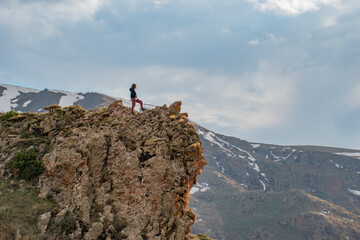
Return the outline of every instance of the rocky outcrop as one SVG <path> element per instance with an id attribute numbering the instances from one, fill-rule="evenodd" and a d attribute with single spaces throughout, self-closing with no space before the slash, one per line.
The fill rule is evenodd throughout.
<path id="1" fill-rule="evenodd" d="M 53 213 L 48 227 L 42 224 L 45 237 L 56 239 L 187 239 L 195 216 L 188 207 L 189 193 L 206 163 L 203 156 L 200 140 L 192 124 L 188 122 L 187 115 L 180 113 L 181 102 L 177 102 L 168 108 L 166 105 L 131 116 L 129 108 L 124 107 L 120 100 L 106 108 L 94 110 L 88 112 L 77 106 L 64 108 L 50 107 L 47 114 L 23 114 L 24 118 L 1 123 L 2 135 L 0 142 L 0 173 L 9 179 L 14 175 L 6 169 L 5 164 L 21 149 L 35 149 L 44 164 L 44 172 L 40 175 L 38 185 L 41 197 L 54 199 L 59 205 L 59 209 Z"/>

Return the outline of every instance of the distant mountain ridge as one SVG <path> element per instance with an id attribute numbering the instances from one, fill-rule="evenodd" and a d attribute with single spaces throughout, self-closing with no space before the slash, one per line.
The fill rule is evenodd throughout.
<path id="1" fill-rule="evenodd" d="M 360 165 L 360 150 L 315 146 L 284 146 L 260 143 L 253 143 L 237 138 L 218 134 L 195 123 L 195 127 L 200 137 L 204 151 L 205 158 L 208 163 L 199 177 L 198 182 L 191 190 L 189 205 L 196 214 L 197 218 L 191 231 L 196 234 L 203 233 L 215 239 L 233 240 L 246 239 L 274 240 L 281 239 L 312 239 L 360 239 Z M 46 89 L 42 91 L 0 84 L 0 111 L 7 111 L 12 108 L 17 111 L 41 112 L 43 107 L 53 104 L 78 104 L 87 109 L 106 107 L 115 99 L 105 95 L 97 93 L 74 94 L 68 92 Z M 122 99 L 125 106 L 130 106 L 130 100 Z M 152 108 L 152 104 L 147 107 Z"/>
<path id="2" fill-rule="evenodd" d="M 55 104 L 59 105 L 62 107 L 73 105 L 79 105 L 88 110 L 102 107 L 106 107 L 116 100 L 121 99 L 126 107 L 132 105 L 129 99 L 116 98 L 95 92 L 79 93 L 74 93 L 66 91 L 52 90 L 47 89 L 41 90 L 26 88 L 5 84 L 0 84 L 0 112 L 6 112 L 12 109 L 19 112 L 44 112 L 44 107 Z M 153 108 L 153 105 L 147 105 L 146 108 Z"/>
<path id="3" fill-rule="evenodd" d="M 197 216 L 197 220 L 191 231 L 195 233 L 204 233 L 216 239 L 236 240 L 245 239 L 360 239 L 360 164 L 360 150 L 312 146 L 283 146 L 259 143 L 251 143 L 244 140 L 215 133 L 198 125 L 197 130 L 203 146 L 205 158 L 208 163 L 199 177 L 197 185 L 193 187 L 190 204 Z"/>

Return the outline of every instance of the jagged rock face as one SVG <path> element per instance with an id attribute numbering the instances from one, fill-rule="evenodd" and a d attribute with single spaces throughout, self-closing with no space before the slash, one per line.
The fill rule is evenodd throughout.
<path id="1" fill-rule="evenodd" d="M 66 237 L 72 239 L 186 239 L 196 216 L 188 209 L 189 193 L 206 163 L 203 156 L 200 140 L 192 124 L 188 122 L 187 115 L 179 112 L 181 103 L 176 103 L 168 108 L 164 105 L 135 116 L 130 114 L 129 108 L 122 106 L 121 102 L 116 102 L 107 108 L 87 112 L 77 107 L 72 107 L 63 109 L 51 108 L 49 114 L 31 115 L 31 120 L 22 120 L 25 125 L 12 134 L 38 134 L 47 139 L 36 146 L 38 152 L 47 153 L 42 155 L 45 171 L 40 177 L 38 185 L 42 197 L 51 196 L 58 202 L 62 210 L 54 219 L 58 221 L 66 215 L 73 216 L 76 221 L 76 229 L 67 236 L 52 236 L 54 240 Z M 17 146 L 16 142 L 25 140 L 14 135 L 14 139 L 2 141 L 1 147 L 12 145 L 13 149 Z M 2 155 L 5 163 L 11 156 L 11 151 Z M 7 175 L 3 163 L 0 167 L 3 174 Z"/>

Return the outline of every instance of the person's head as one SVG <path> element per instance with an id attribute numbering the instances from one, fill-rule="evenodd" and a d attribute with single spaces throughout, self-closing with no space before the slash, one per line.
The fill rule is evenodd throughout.
<path id="1" fill-rule="evenodd" d="M 132 85 L 133 90 L 134 88 L 135 90 L 137 86 L 134 82 Z"/>

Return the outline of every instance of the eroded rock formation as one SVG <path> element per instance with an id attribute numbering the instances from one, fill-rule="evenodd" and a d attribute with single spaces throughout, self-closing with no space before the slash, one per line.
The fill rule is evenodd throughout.
<path id="1" fill-rule="evenodd" d="M 38 184 L 40 190 L 39 197 L 52 198 L 59 204 L 59 210 L 52 213 L 48 229 L 44 231 L 43 236 L 55 239 L 187 239 L 195 216 L 188 207 L 189 193 L 206 163 L 203 156 L 200 140 L 192 124 L 188 122 L 187 114 L 180 113 L 180 101 L 169 107 L 165 106 L 146 111 L 135 116 L 130 114 L 129 108 L 123 107 L 120 101 L 114 103 L 107 108 L 89 111 L 88 112 L 76 106 L 66 108 L 48 107 L 49 113 L 43 114 L 24 114 L 2 124 L 2 137 L 0 141 L 0 173 L 10 179 L 14 173 L 8 171 L 5 165 L 20 149 L 28 150 L 35 148 L 44 165 L 45 170 L 40 176 Z M 64 221 L 69 223 L 70 227 L 60 230 Z"/>

